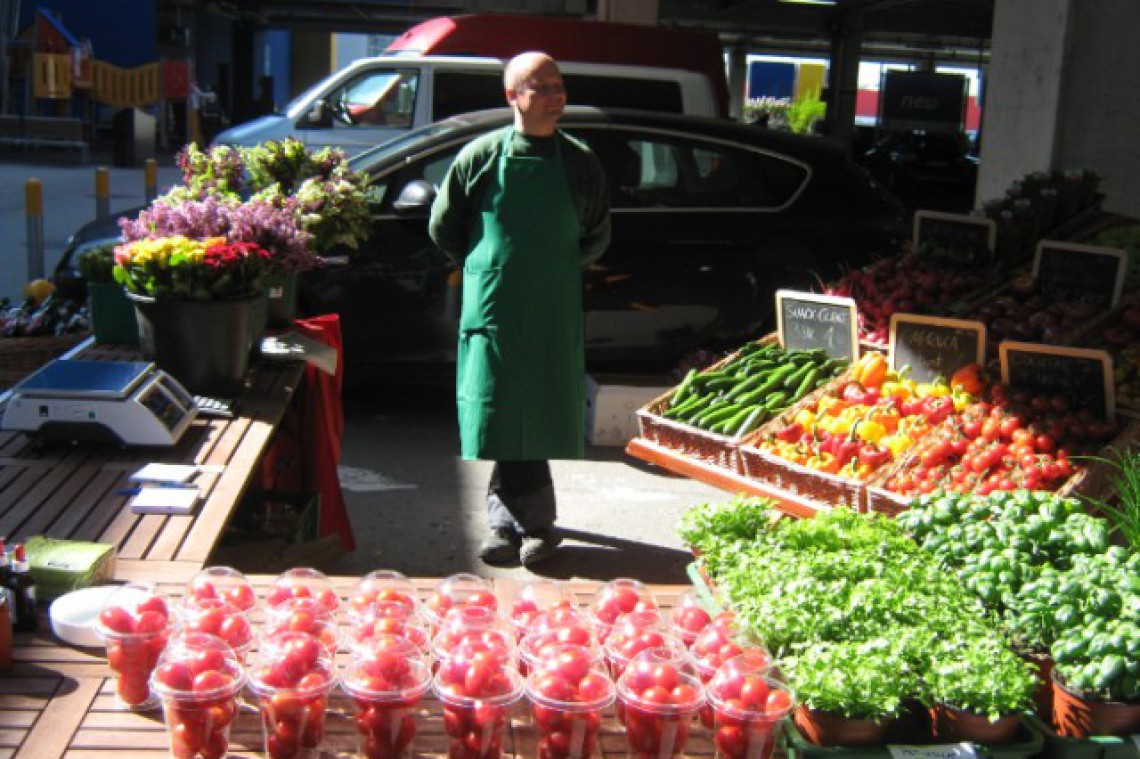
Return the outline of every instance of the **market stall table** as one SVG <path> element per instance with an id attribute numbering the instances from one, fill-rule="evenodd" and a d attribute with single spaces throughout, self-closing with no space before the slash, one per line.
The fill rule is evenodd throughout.
<path id="1" fill-rule="evenodd" d="M 13 668 L 0 674 L 0 759 L 153 759 L 168 756 L 168 741 L 161 712 L 133 713 L 115 707 L 114 684 L 102 649 L 79 649 L 63 644 L 53 637 L 46 618 L 37 633 L 16 635 Z M 336 690 L 329 706 L 327 732 L 323 750 L 326 755 L 355 753 L 356 739 L 349 700 Z M 421 704 L 417 717 L 419 728 L 415 746 L 417 756 L 447 756 L 447 738 L 443 729 L 441 704 L 429 695 Z M 246 690 L 240 715 L 231 732 L 230 756 L 263 756 L 263 738 L 259 715 Z M 534 743 L 523 703 L 514 712 L 504 753 L 527 757 Z M 627 755 L 625 732 L 610 715 L 604 724 L 599 747 L 606 758 Z M 710 732 L 694 727 L 684 754 L 693 757 L 713 755 Z M 661 606 L 666 609 L 675 604 L 688 586 L 650 586 Z M 600 582 L 575 582 L 568 585 L 583 604 Z M 159 590 L 171 597 L 182 595 L 185 581 L 159 580 Z M 338 576 L 332 580 L 341 597 L 345 599 L 359 578 Z M 496 594 L 503 599 L 510 597 L 510 587 L 516 580 L 495 580 Z M 273 577 L 254 575 L 251 579 L 262 598 Z M 439 580 L 418 578 L 414 583 L 422 598 Z"/>
<path id="2" fill-rule="evenodd" d="M 247 378 L 247 389 L 237 400 L 233 418 L 199 416 L 174 447 L 123 447 L 107 444 L 40 443 L 22 432 L 0 432 L 0 535 L 13 542 L 35 535 L 112 544 L 117 550 L 116 578 L 184 578 L 204 566 L 238 505 L 262 455 L 303 376 L 303 361 L 254 361 Z M 133 514 L 128 507 L 130 497 L 119 492 L 127 485 L 129 475 L 148 462 L 203 465 L 196 479 L 202 498 L 192 515 Z M 92 345 L 90 341 L 79 346 L 69 357 L 91 360 L 139 360 L 135 352 Z M 0 735 L 10 728 L 0 723 Z"/>

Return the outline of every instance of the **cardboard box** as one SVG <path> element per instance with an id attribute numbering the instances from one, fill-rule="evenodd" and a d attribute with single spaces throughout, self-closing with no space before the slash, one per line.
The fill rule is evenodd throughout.
<path id="1" fill-rule="evenodd" d="M 623 446 L 638 433 L 637 410 L 664 393 L 673 386 L 665 377 L 653 375 L 641 376 L 613 375 L 586 376 L 587 388 L 585 422 L 585 437 L 588 444 L 598 446 Z"/>

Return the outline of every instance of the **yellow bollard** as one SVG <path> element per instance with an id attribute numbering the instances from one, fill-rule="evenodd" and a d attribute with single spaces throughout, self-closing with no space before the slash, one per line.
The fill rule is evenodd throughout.
<path id="1" fill-rule="evenodd" d="M 44 277 L 43 197 L 42 182 L 37 178 L 32 177 L 26 181 L 25 192 L 27 255 L 27 275 L 28 281 Z"/>
<path id="2" fill-rule="evenodd" d="M 144 177 L 145 175 L 144 197 L 147 204 L 151 203 L 157 196 L 157 164 L 156 160 L 152 158 L 148 158 L 145 162 Z"/>
<path id="3" fill-rule="evenodd" d="M 106 167 L 98 167 L 95 171 L 95 190 L 96 218 L 99 220 L 106 220 L 110 215 L 110 185 L 109 172 Z"/>

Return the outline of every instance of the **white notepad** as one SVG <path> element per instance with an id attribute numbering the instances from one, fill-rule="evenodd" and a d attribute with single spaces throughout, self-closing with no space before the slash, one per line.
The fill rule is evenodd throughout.
<path id="1" fill-rule="evenodd" d="M 199 496 L 198 488 L 144 487 L 130 502 L 131 512 L 141 514 L 163 514 L 172 515 L 192 513 L 196 507 Z"/>
<path id="2" fill-rule="evenodd" d="M 199 467 L 195 465 L 184 465 L 157 463 L 151 463 L 147 464 L 130 476 L 130 480 L 136 482 L 154 482 L 183 483 L 187 481 L 198 473 Z"/>

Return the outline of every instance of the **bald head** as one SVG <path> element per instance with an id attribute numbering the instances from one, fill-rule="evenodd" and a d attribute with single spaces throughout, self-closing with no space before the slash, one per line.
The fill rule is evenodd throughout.
<path id="1" fill-rule="evenodd" d="M 525 52 L 510 60 L 504 71 L 505 96 L 515 113 L 515 127 L 524 134 L 542 136 L 553 134 L 566 105 L 566 93 L 558 64 L 548 55 L 541 52 Z"/>
<path id="2" fill-rule="evenodd" d="M 521 53 L 508 62 L 504 71 L 504 87 L 508 92 L 517 91 L 522 84 L 541 70 L 545 68 L 552 68 L 555 72 L 559 71 L 557 65 L 553 58 L 542 52 L 533 51 Z"/>

